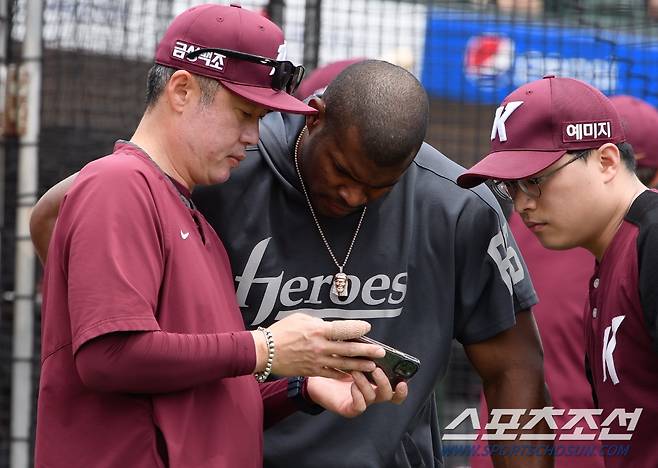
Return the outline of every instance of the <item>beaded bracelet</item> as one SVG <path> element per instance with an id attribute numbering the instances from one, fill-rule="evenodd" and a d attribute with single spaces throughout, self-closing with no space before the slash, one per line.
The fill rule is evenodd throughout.
<path id="1" fill-rule="evenodd" d="M 258 383 L 262 383 L 266 381 L 272 371 L 272 367 L 275 350 L 275 345 L 273 335 L 268 329 L 261 327 L 256 328 L 263 333 L 265 337 L 268 350 L 268 355 L 264 371 L 256 373 L 254 375 Z"/>

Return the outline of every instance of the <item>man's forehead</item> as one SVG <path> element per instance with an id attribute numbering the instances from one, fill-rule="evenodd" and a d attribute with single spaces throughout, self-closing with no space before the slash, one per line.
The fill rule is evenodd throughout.
<path id="1" fill-rule="evenodd" d="M 231 90 L 227 88 L 222 86 L 225 91 L 229 93 L 233 102 L 241 107 L 250 111 L 250 113 L 259 115 L 260 117 L 264 117 L 267 113 L 271 112 L 271 109 L 267 108 L 260 104 L 251 101 L 239 95 Z"/>
<path id="2" fill-rule="evenodd" d="M 408 166 L 409 161 L 404 161 L 399 164 L 391 166 L 383 166 L 374 161 L 366 152 L 364 145 L 357 125 L 349 125 L 341 132 L 334 133 L 334 142 L 339 150 L 340 162 L 343 166 L 355 180 L 375 188 L 384 188 L 395 184 L 405 171 Z"/>

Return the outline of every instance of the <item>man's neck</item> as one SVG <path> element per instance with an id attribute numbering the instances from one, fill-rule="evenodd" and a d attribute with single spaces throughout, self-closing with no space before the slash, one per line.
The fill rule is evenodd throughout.
<path id="1" fill-rule="evenodd" d="M 172 140 L 169 136 L 176 133 L 150 113 L 158 111 L 147 111 L 143 117 L 130 140 L 134 144 L 140 147 L 164 173 L 181 184 L 189 190 L 192 191 L 194 187 L 192 180 L 184 175 L 183 166 L 176 158 L 176 154 L 183 154 L 178 150 L 177 142 Z"/>
<path id="2" fill-rule="evenodd" d="M 609 216 L 609 220 L 594 243 L 588 248 L 596 257 L 600 261 L 614 238 L 630 208 L 635 200 L 647 187 L 640 182 L 634 174 L 624 181 L 618 189 L 610 209 L 611 216 Z"/>

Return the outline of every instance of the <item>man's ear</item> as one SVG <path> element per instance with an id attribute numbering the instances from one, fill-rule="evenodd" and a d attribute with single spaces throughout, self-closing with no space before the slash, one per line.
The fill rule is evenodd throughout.
<path id="1" fill-rule="evenodd" d="M 170 78 L 165 87 L 164 93 L 169 106 L 176 112 L 181 113 L 186 105 L 187 105 L 193 100 L 195 93 L 199 93 L 198 85 L 190 73 L 184 70 L 177 70 Z"/>
<path id="2" fill-rule="evenodd" d="M 599 148 L 597 154 L 601 172 L 604 178 L 604 182 L 608 182 L 613 179 L 622 169 L 623 163 L 620 151 L 616 145 L 611 143 L 606 143 Z"/>
<path id="3" fill-rule="evenodd" d="M 308 103 L 309 106 L 317 110 L 317 114 L 309 115 L 306 118 L 306 126 L 310 134 L 311 133 L 318 128 L 321 127 L 324 121 L 325 117 L 326 104 L 321 98 L 317 97 L 313 97 Z"/>

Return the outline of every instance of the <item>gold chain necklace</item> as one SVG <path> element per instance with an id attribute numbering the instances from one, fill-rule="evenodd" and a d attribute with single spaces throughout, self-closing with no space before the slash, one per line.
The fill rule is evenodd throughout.
<path id="1" fill-rule="evenodd" d="M 331 293 L 338 297 L 347 297 L 349 293 L 349 283 L 347 275 L 343 271 L 350 255 L 364 218 L 367 208 L 365 204 L 344 260 L 341 265 L 336 258 L 331 247 L 328 242 L 316 215 L 302 177 L 298 161 L 298 151 L 301 140 L 306 130 L 304 126 L 297 139 L 294 149 L 294 158 L 295 168 L 309 209 L 323 242 L 338 270 L 338 272 L 334 275 L 331 289 Z"/>

